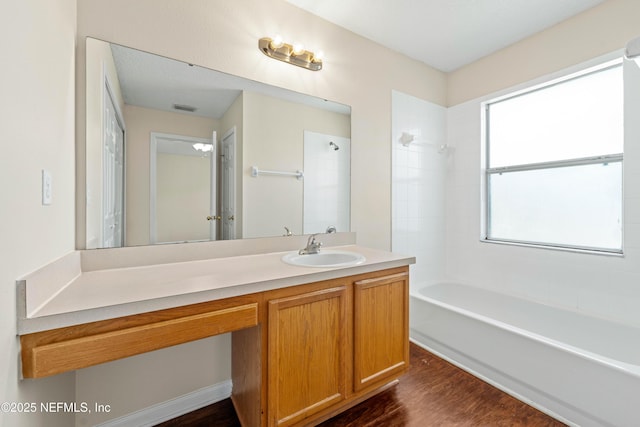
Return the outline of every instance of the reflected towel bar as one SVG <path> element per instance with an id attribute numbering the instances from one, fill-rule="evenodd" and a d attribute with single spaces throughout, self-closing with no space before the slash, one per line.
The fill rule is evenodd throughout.
<path id="1" fill-rule="evenodd" d="M 269 175 L 290 176 L 294 176 L 299 180 L 303 179 L 304 173 L 300 170 L 295 171 L 297 172 L 275 171 L 265 170 L 261 170 L 257 167 L 253 166 L 251 172 L 251 177 L 257 177 L 260 175 Z"/>

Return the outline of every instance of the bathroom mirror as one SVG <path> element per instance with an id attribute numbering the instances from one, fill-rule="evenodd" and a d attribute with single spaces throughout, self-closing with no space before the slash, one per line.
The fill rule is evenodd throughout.
<path id="1" fill-rule="evenodd" d="M 86 47 L 86 249 L 98 248 L 276 236 L 322 232 L 332 225 L 339 231 L 349 231 L 350 169 L 350 107 L 336 103 L 88 37 Z"/>

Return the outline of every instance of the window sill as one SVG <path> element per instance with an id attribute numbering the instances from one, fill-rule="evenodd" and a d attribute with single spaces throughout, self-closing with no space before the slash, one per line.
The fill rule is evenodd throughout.
<path id="1" fill-rule="evenodd" d="M 596 255 L 618 257 L 624 257 L 624 251 L 617 252 L 611 251 L 594 249 L 576 248 L 557 246 L 533 243 L 491 239 L 485 238 L 480 238 L 480 243 L 486 243 L 504 245 L 524 247 L 537 249 L 548 250 L 577 253 L 592 255 Z"/>

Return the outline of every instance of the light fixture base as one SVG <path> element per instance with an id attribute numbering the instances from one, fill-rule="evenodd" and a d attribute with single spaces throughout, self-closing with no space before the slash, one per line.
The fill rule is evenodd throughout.
<path id="1" fill-rule="evenodd" d="M 273 39 L 266 37 L 259 39 L 259 48 L 266 56 L 304 68 L 314 71 L 318 71 L 322 69 L 323 64 L 321 59 L 315 57 L 313 52 L 305 50 L 298 54 L 294 53 L 294 47 L 288 43 L 284 43 L 276 45 L 273 43 Z"/>

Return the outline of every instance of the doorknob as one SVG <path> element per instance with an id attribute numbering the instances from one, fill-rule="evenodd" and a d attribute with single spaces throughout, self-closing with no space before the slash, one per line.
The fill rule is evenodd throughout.
<path id="1" fill-rule="evenodd" d="M 205 218 L 209 221 L 214 220 L 220 220 L 221 218 L 222 217 L 218 215 L 216 216 L 207 216 L 207 218 Z"/>

